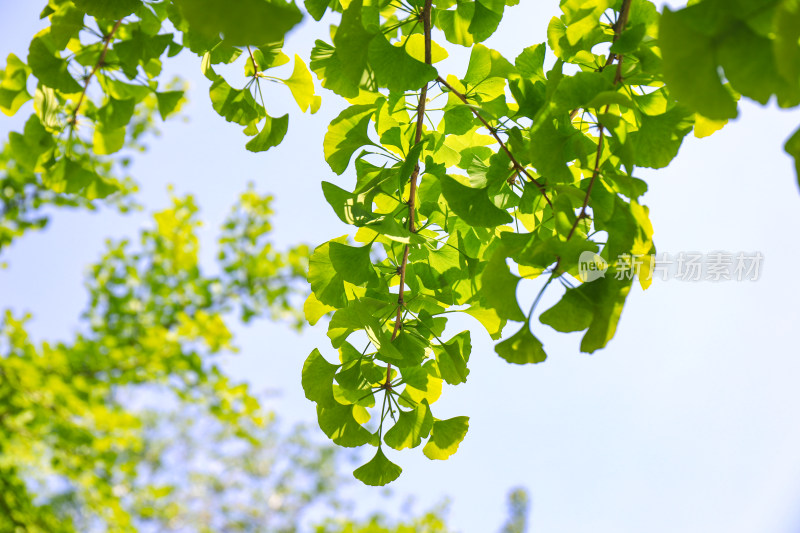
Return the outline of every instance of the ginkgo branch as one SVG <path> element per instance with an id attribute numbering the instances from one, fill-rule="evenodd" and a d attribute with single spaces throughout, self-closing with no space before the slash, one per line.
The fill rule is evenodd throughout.
<path id="1" fill-rule="evenodd" d="M 534 178 L 518 161 L 513 155 L 507 145 L 500 137 L 496 129 L 490 125 L 486 119 L 472 106 L 468 102 L 466 96 L 457 90 L 439 75 L 437 81 L 460 99 L 463 103 L 468 105 L 475 117 L 479 120 L 495 139 L 509 158 L 515 171 L 521 178 L 523 174 L 531 183 L 535 184 L 541 194 L 549 205 L 553 206 L 546 192 L 544 185 Z"/>
<path id="2" fill-rule="evenodd" d="M 612 44 L 616 43 L 627 23 L 629 16 L 631 0 L 624 0 L 620 10 L 620 14 L 613 26 L 614 34 Z M 605 63 L 598 68 L 598 72 L 603 72 L 605 68 L 611 65 L 616 61 L 616 72 L 614 80 L 614 86 L 622 80 L 622 75 L 621 71 L 623 56 L 610 50 Z M 574 118 L 581 109 L 577 108 L 570 113 L 570 121 Z"/>
<path id="3" fill-rule="evenodd" d="M 80 108 L 86 96 L 91 81 L 99 69 L 105 65 L 105 58 L 112 40 L 121 25 L 123 19 L 119 19 L 108 34 L 103 39 L 103 45 L 97 61 L 90 72 L 85 78 L 84 86 L 74 109 L 68 122 L 73 129 L 77 123 L 77 116 Z"/>
<path id="4" fill-rule="evenodd" d="M 580 212 L 568 233 L 567 240 L 571 238 L 580 223 L 587 215 L 587 209 L 591 193 L 595 182 L 600 172 L 600 162 L 602 155 L 604 140 L 604 125 L 598 121 L 599 136 L 594 167 L 592 173 L 582 205 Z M 630 8 L 631 0 L 623 0 L 623 2 L 618 19 L 614 26 L 614 33 L 613 44 L 618 40 L 627 22 Z M 606 64 L 600 70 L 610 65 L 613 61 L 617 60 L 617 68 L 614 80 L 615 87 L 622 79 L 621 70 L 624 55 L 610 52 Z M 610 105 L 606 105 L 604 112 L 608 111 Z"/>
<path id="5" fill-rule="evenodd" d="M 391 340 L 396 338 L 401 328 L 403 311 L 405 307 L 404 300 L 405 279 L 410 248 L 410 244 L 405 244 L 402 260 L 399 271 L 398 307 Z M 423 24 L 425 45 L 425 64 L 432 65 L 431 22 L 432 0 L 426 0 L 421 15 Z M 408 226 L 411 233 L 415 233 L 415 218 L 417 183 L 420 167 L 418 159 L 410 177 L 410 182 L 408 206 Z M 421 88 L 417 107 L 416 126 L 414 138 L 414 146 L 421 142 L 427 96 L 428 85 L 426 82 Z M 387 364 L 386 384 L 390 383 L 391 364 Z"/>

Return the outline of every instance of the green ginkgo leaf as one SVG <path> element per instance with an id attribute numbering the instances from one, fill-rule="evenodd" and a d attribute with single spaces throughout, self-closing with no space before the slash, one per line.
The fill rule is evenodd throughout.
<path id="1" fill-rule="evenodd" d="M 634 157 L 633 161 L 636 166 L 652 168 L 662 168 L 667 166 L 677 154 L 685 136 L 692 130 L 694 114 L 683 106 L 677 105 L 665 113 L 658 116 L 642 115 L 639 130 L 629 134 L 630 142 L 634 150 Z"/>
<path id="2" fill-rule="evenodd" d="M 285 35 L 302 19 L 302 14 L 294 3 L 283 0 L 239 0 L 232 2 L 221 0 L 174 0 L 192 30 L 200 33 L 209 39 L 224 38 L 225 43 L 236 46 L 259 45 L 283 40 Z"/>
<path id="3" fill-rule="evenodd" d="M 499 208 L 490 201 L 486 188 L 475 188 L 464 185 L 447 175 L 442 175 L 440 178 L 443 195 L 452 211 L 469 224 L 476 226 L 489 228 L 510 223 L 514 219 L 504 210 Z"/>
<path id="4" fill-rule="evenodd" d="M 370 461 L 358 468 L 353 472 L 354 476 L 365 484 L 372 486 L 383 486 L 397 479 L 402 472 L 402 468 L 388 460 L 380 447 L 378 447 L 376 454 Z"/>
<path id="5" fill-rule="evenodd" d="M 343 279 L 333 266 L 330 256 L 330 247 L 333 242 L 345 243 L 347 236 L 343 236 L 325 243 L 317 247 L 312 254 L 309 261 L 308 280 L 312 290 L 320 302 L 340 309 L 346 305 L 347 299 L 344 290 Z"/>
<path id="6" fill-rule="evenodd" d="M 275 118 L 267 116 L 264 124 L 258 134 L 246 144 L 246 149 L 252 152 L 262 152 L 280 144 L 288 131 L 289 115 L 285 115 Z"/>
<path id="7" fill-rule="evenodd" d="M 141 0 L 72 0 L 76 7 L 86 13 L 99 19 L 120 19 L 134 13 L 142 4 Z"/>
<path id="8" fill-rule="evenodd" d="M 524 49 L 515 60 L 515 65 L 518 71 L 521 75 L 534 81 L 546 81 L 543 70 L 546 48 L 546 44 L 543 43 L 531 46 Z"/>
<path id="9" fill-rule="evenodd" d="M 68 68 L 68 62 L 64 59 L 55 56 L 48 45 L 45 37 L 38 37 L 31 40 L 27 61 L 30 68 L 34 76 L 38 78 L 40 82 L 56 90 L 66 93 L 78 93 L 83 89 L 78 83 L 70 74 Z"/>
<path id="10" fill-rule="evenodd" d="M 469 372 L 467 364 L 471 350 L 470 331 L 465 331 L 460 333 L 444 344 L 434 345 L 433 349 L 442 378 L 448 383 L 454 385 L 466 382 Z"/>
<path id="11" fill-rule="evenodd" d="M 357 285 L 365 285 L 377 281 L 377 276 L 370 257 L 370 252 L 371 246 L 355 247 L 350 246 L 337 242 L 330 242 L 329 255 L 331 264 L 336 271 L 344 280 Z"/>
<path id="12" fill-rule="evenodd" d="M 507 264 L 504 250 L 498 249 L 488 262 L 481 276 L 481 290 L 486 308 L 493 309 L 501 319 L 517 321 L 525 320 L 525 316 L 517 303 L 516 290 L 521 278 L 511 273 Z"/>
<path id="13" fill-rule="evenodd" d="M 5 114 L 9 116 L 14 115 L 21 106 L 32 98 L 27 90 L 27 79 L 30 73 L 30 69 L 14 54 L 9 54 L 7 58 L 5 70 L 0 71 L 0 110 Z"/>
<path id="14" fill-rule="evenodd" d="M 495 351 L 504 359 L 510 363 L 519 364 L 542 363 L 546 358 L 542 343 L 531 333 L 529 323 L 525 322 L 520 330 L 512 336 L 495 345 Z"/>
<path id="15" fill-rule="evenodd" d="M 89 199 L 104 198 L 119 190 L 119 185 L 105 179 L 80 163 L 62 156 L 43 176 L 44 185 L 53 191 L 59 193 L 65 193 L 80 194 Z"/>
<path id="16" fill-rule="evenodd" d="M 302 59 L 296 55 L 292 74 L 289 79 L 283 80 L 290 90 L 301 111 L 306 112 L 310 107 L 312 114 L 319 108 L 320 98 L 314 94 L 314 85 L 311 75 Z"/>
<path id="17" fill-rule="evenodd" d="M 257 103 L 249 90 L 243 90 L 235 89 L 221 77 L 217 77 L 209 91 L 210 96 L 214 110 L 229 122 L 233 122 L 245 126 L 254 124 L 266 116 L 264 109 Z"/>
<path id="18" fill-rule="evenodd" d="M 98 155 L 107 155 L 112 154 L 120 150 L 124 146 L 126 132 L 125 128 L 111 128 L 99 123 L 95 128 L 92 140 L 94 153 Z"/>
<path id="19" fill-rule="evenodd" d="M 67 47 L 70 40 L 79 34 L 79 32 L 83 29 L 84 11 L 89 11 L 80 9 L 74 5 L 67 3 L 60 5 L 50 18 L 51 23 L 49 31 L 49 35 L 53 45 L 56 50 L 62 50 Z M 124 2 L 115 2 L 121 6 Z M 121 18 L 119 17 L 104 17 L 107 18 Z M 139 4 L 139 0 L 134 1 Z"/>
<path id="20" fill-rule="evenodd" d="M 469 417 L 463 416 L 459 416 L 445 420 L 436 420 L 433 424 L 430 438 L 423 450 L 424 455 L 430 459 L 435 460 L 446 460 L 457 451 L 460 444 L 466 435 L 469 427 Z"/>
<path id="21" fill-rule="evenodd" d="M 397 421 L 385 434 L 384 439 L 387 445 L 397 450 L 401 450 L 405 448 L 414 448 L 421 444 L 422 439 L 427 438 L 430 433 L 434 421 L 427 401 L 423 400 L 413 409 L 409 411 L 400 411 Z"/>
<path id="22" fill-rule="evenodd" d="M 401 47 L 396 47 L 389 43 L 383 35 L 379 34 L 370 41 L 368 51 L 369 64 L 374 72 L 379 86 L 388 88 L 393 91 L 404 91 L 418 88 L 436 78 L 437 73 L 435 68 L 413 58 Z"/>
<path id="23" fill-rule="evenodd" d="M 333 396 L 332 387 L 334 376 L 340 365 L 335 365 L 327 362 L 321 354 L 318 349 L 314 349 L 304 363 L 301 382 L 306 398 L 322 406 L 326 407 L 335 406 L 335 400 Z"/>
<path id="24" fill-rule="evenodd" d="M 617 274 L 613 269 L 609 269 L 602 278 L 583 284 L 575 289 L 568 289 L 560 301 L 555 305 L 540 315 L 540 321 L 562 332 L 578 331 L 589 328 L 581 341 L 581 351 L 591 353 L 605 346 L 614 335 L 626 298 L 631 286 L 631 279 L 617 279 Z"/>
<path id="25" fill-rule="evenodd" d="M 319 425 L 323 432 L 335 443 L 341 446 L 348 447 L 356 447 L 364 445 L 372 440 L 372 434 L 362 426 L 354 416 L 354 409 L 364 409 L 359 406 L 353 405 L 343 405 L 335 402 L 329 406 L 324 406 L 317 404 L 317 413 Z"/>
<path id="26" fill-rule="evenodd" d="M 160 92 L 156 92 L 158 110 L 162 120 L 166 120 L 168 116 L 178 111 L 185 100 L 184 95 L 184 91 L 164 91 Z"/>
<path id="27" fill-rule="evenodd" d="M 715 52 L 714 37 L 697 29 L 693 16 L 701 6 L 692 6 L 688 8 L 673 12 L 667 6 L 662 14 L 659 32 L 659 41 L 663 57 L 663 72 L 664 78 L 671 93 L 684 104 L 711 119 L 720 120 L 735 118 L 738 114 L 736 102 L 720 80 Z"/>
<path id="28" fill-rule="evenodd" d="M 325 158 L 333 171 L 338 174 L 342 174 L 347 168 L 354 152 L 364 146 L 373 144 L 367 133 L 367 127 L 376 108 L 372 105 L 355 105 L 347 108 L 338 115 L 329 125 L 323 144 Z"/>
<path id="29" fill-rule="evenodd" d="M 797 129 L 787 141 L 784 146 L 785 151 L 794 158 L 796 174 L 799 186 L 800 184 L 800 129 Z"/>
<path id="30" fill-rule="evenodd" d="M 486 329 L 490 336 L 493 340 L 497 340 L 501 337 L 502 330 L 506 323 L 506 320 L 502 319 L 494 309 L 480 307 L 479 305 L 473 305 L 463 311 L 479 321 Z"/>
<path id="31" fill-rule="evenodd" d="M 343 62 L 336 48 L 321 40 L 317 40 L 310 56 L 310 67 L 321 81 L 322 86 L 346 98 L 352 98 L 358 96 L 359 92 L 359 86 L 361 78 L 348 77 L 343 66 Z"/>
<path id="32" fill-rule="evenodd" d="M 345 223 L 360 227 L 375 220 L 378 216 L 371 211 L 373 192 L 357 194 L 350 193 L 331 183 L 323 181 L 322 186 L 323 193 L 327 202 L 331 205 L 338 217 Z"/>

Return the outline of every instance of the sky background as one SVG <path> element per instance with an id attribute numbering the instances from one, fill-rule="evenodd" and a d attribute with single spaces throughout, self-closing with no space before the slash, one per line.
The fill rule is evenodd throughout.
<path id="1" fill-rule="evenodd" d="M 579 352 L 581 333 L 564 335 L 536 322 L 533 327 L 550 357 L 544 364 L 511 366 L 495 355 L 491 339 L 473 319 L 458 320 L 456 327 L 472 329 L 471 373 L 467 384 L 446 388 L 434 410 L 439 418 L 470 415 L 470 430 L 458 453 L 445 462 L 431 462 L 418 450 L 386 453 L 405 470 L 392 487 L 398 495 L 414 495 L 420 509 L 451 497 L 450 523 L 463 533 L 497 531 L 505 516 L 505 495 L 512 486 L 524 485 L 532 495 L 531 533 L 594 533 L 661 532 L 800 533 L 800 351 L 797 346 L 800 243 L 791 234 L 800 204 L 800 193 L 791 160 L 781 147 L 800 121 L 800 113 L 743 103 L 740 118 L 708 139 L 688 137 L 669 169 L 635 171 L 651 188 L 642 201 L 650 207 L 658 252 L 760 252 L 764 257 L 759 281 L 689 282 L 656 280 L 646 292 L 634 285 L 614 339 L 607 348 L 590 356 Z M 149 141 L 150 151 L 136 156 L 131 173 L 139 183 L 146 212 L 122 215 L 112 211 L 55 213 L 47 231 L 26 235 L 2 255 L 9 268 L 0 271 L 0 308 L 33 312 L 32 331 L 41 339 L 69 339 L 88 297 L 82 285 L 86 266 L 100 257 L 106 238 L 135 237 L 139 229 L 150 224 L 150 212 L 168 207 L 167 184 L 174 184 L 177 193 L 193 193 L 202 210 L 202 261 L 213 273 L 217 227 L 249 180 L 275 197 L 274 239 L 280 248 L 303 242 L 315 245 L 348 232 L 322 198 L 321 180 L 352 188 L 354 173 L 335 176 L 324 161 L 321 144 L 328 123 L 344 107 L 341 98 L 323 90 L 323 108 L 316 116 L 299 114 L 285 87 L 268 86 L 265 95 L 272 116 L 292 111 L 289 133 L 282 145 L 263 154 L 247 153 L 241 128 L 227 123 L 212 110 L 199 60 L 186 53 L 167 63 L 167 70 L 190 80 L 189 99 L 180 119 L 161 125 L 162 137 Z M 242 353 L 227 358 L 225 366 L 236 377 L 250 381 L 256 389 L 278 389 L 268 402 L 287 425 L 300 421 L 315 423 L 314 405 L 305 399 L 299 382 L 303 362 L 314 346 L 333 359 L 323 324 L 298 334 L 281 325 L 260 321 L 250 327 L 235 327 Z M 512 59 L 526 46 L 543 41 L 549 18 L 559 13 L 557 0 L 524 0 L 508 11 L 499 30 L 486 44 Z M 26 57 L 30 37 L 43 26 L 37 18 L 44 2 L 0 0 L 0 53 Z M 288 38 L 286 51 L 307 57 L 315 38 L 327 38 L 327 24 L 308 20 Z M 438 66 L 440 73 L 464 74 L 467 55 L 462 51 Z M 0 136 L 20 127 L 32 109 L 29 102 L 14 118 L 0 118 Z M 352 492 L 368 510 L 381 502 L 378 489 L 358 488 Z M 540 284 L 523 283 L 518 297 L 530 302 Z M 544 311 L 560 297 L 559 290 L 549 290 L 539 307 Z M 374 451 L 362 450 L 365 461 Z"/>

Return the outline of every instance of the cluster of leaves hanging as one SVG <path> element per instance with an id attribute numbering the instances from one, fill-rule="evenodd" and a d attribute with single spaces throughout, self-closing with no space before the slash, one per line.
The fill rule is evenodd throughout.
<path id="1" fill-rule="evenodd" d="M 320 428 L 335 442 L 344 446 L 377 446 L 375 457 L 353 473 L 366 484 L 382 485 L 395 479 L 402 470 L 385 456 L 383 445 L 399 450 L 424 444 L 423 453 L 431 459 L 446 459 L 456 451 L 468 428 L 468 417 L 436 418 L 431 407 L 441 394 L 443 381 L 453 386 L 467 381 L 471 347 L 470 330 L 446 337 L 447 314 L 461 311 L 479 320 L 494 339 L 500 339 L 507 321 L 523 324 L 494 348 L 500 357 L 515 365 L 545 361 L 544 347 L 531 330 L 541 294 L 555 279 L 567 288 L 559 303 L 538 315 L 538 321 L 561 332 L 585 331 L 580 349 L 591 354 L 612 339 L 633 279 L 621 272 L 632 263 L 617 265 L 617 258 L 639 258 L 637 273 L 643 289 L 649 287 L 654 247 L 647 207 L 639 203 L 647 185 L 635 176 L 637 167 L 664 168 L 676 156 L 684 137 L 694 128 L 697 136 L 709 135 L 737 113 L 733 89 L 764 103 L 776 92 L 781 106 L 798 105 L 798 35 L 797 2 L 742 2 L 735 10 L 722 1 L 706 1 L 661 19 L 654 5 L 646 0 L 563 0 L 562 15 L 549 21 L 547 42 L 525 48 L 512 62 L 479 43 L 494 33 L 508 2 L 432 0 L 377 2 L 354 0 L 347 2 L 307 2 L 308 10 L 318 19 L 327 6 L 342 13 L 331 44 L 317 41 L 310 65 L 325 86 L 352 103 L 330 125 L 324 143 L 325 158 L 336 175 L 354 167 L 357 182 L 352 192 L 324 181 L 323 193 L 340 219 L 358 230 L 317 247 L 311 258 L 309 280 L 313 293 L 304 306 L 309 323 L 332 311 L 327 333 L 339 357 L 334 365 L 315 349 L 304 364 L 303 382 L 307 398 L 316 402 Z M 456 75 L 437 71 L 433 65 L 448 54 L 433 33 L 449 42 L 472 47 L 467 72 Z M 577 279 L 579 257 L 589 251 L 611 266 L 604 277 L 584 284 Z M 533 302 L 518 302 L 517 287 L 522 279 L 540 279 L 541 290 Z M 547 50 L 556 55 L 554 65 L 545 72 Z M 719 63 L 732 84 L 726 87 L 718 76 Z M 786 151 L 796 151 L 800 138 L 796 133 Z M 775 23 L 783 33 L 771 33 Z"/>
<path id="2" fill-rule="evenodd" d="M 163 119 L 177 113 L 185 99 L 180 80 L 162 80 L 163 61 L 187 49 L 201 57 L 204 72 L 211 82 L 209 93 L 213 108 L 228 121 L 244 126 L 244 133 L 253 138 L 245 146 L 256 153 L 281 143 L 288 127 L 288 113 L 275 118 L 267 114 L 261 80 L 278 82 L 288 87 L 302 111 L 316 112 L 320 105 L 309 70 L 301 59 L 295 56 L 293 69 L 286 79 L 266 73 L 291 61 L 281 50 L 284 34 L 301 20 L 301 11 L 291 2 L 254 0 L 231 3 L 219 0 L 193 1 L 185 0 L 145 2 L 138 0 L 50 0 L 40 15 L 51 23 L 31 40 L 26 61 L 10 53 L 0 74 L 0 111 L 14 116 L 26 102 L 33 100 L 33 110 L 22 131 L 11 133 L 0 158 L 0 215 L 3 221 L 0 231 L 0 250 L 27 230 L 41 227 L 48 221 L 41 208 L 46 205 L 92 208 L 98 199 L 113 203 L 126 210 L 131 204 L 123 199 L 136 190 L 133 180 L 116 177 L 127 165 L 130 153 L 143 148 L 142 135 L 152 129 L 156 113 Z M 239 90 L 214 71 L 213 65 L 234 63 L 244 52 L 248 55 L 244 67 L 245 86 Z M 30 91 L 30 77 L 35 79 L 35 90 Z"/>
<path id="3" fill-rule="evenodd" d="M 444 459 L 454 453 L 468 430 L 468 417 L 436 418 L 431 409 L 445 383 L 456 385 L 467 380 L 471 347 L 470 331 L 445 336 L 448 313 L 463 312 L 480 321 L 494 340 L 501 340 L 506 322 L 522 323 L 495 348 L 511 364 L 543 362 L 545 349 L 531 330 L 535 320 L 562 332 L 585 331 L 580 348 L 589 353 L 604 347 L 613 336 L 632 280 L 618 275 L 617 257 L 641 257 L 639 283 L 648 286 L 653 229 L 640 199 L 648 187 L 635 175 L 638 167 L 662 168 L 671 162 L 689 131 L 700 137 L 711 134 L 736 115 L 739 95 L 764 103 L 775 93 L 782 107 L 800 103 L 800 3 L 796 0 L 699 0 L 683 10 L 658 12 L 648 0 L 561 0 L 561 15 L 549 21 L 546 42 L 524 48 L 513 61 L 480 44 L 495 32 L 512 0 L 305 0 L 310 16 L 337 20 L 330 43 L 317 41 L 309 63 L 324 87 L 346 98 L 350 104 L 330 125 L 324 143 L 325 158 L 336 175 L 354 169 L 356 185 L 349 190 L 325 181 L 323 192 L 338 217 L 355 231 L 316 248 L 307 275 L 313 292 L 304 309 L 311 324 L 330 313 L 329 336 L 339 359 L 333 364 L 316 349 L 305 363 L 302 380 L 307 397 L 317 403 L 320 426 L 333 441 L 344 446 L 376 445 L 376 457 L 354 473 L 367 484 L 386 484 L 401 473 L 382 450 L 420 446 L 429 458 Z M 129 193 L 132 186 L 114 176 L 117 151 L 136 146 L 157 112 L 164 118 L 178 111 L 184 92 L 160 80 L 163 59 L 187 49 L 201 56 L 213 108 L 228 121 L 244 126 L 249 151 L 264 151 L 280 143 L 288 129 L 288 115 L 268 115 L 261 80 L 285 83 L 304 112 L 320 105 L 306 64 L 297 56 L 290 77 L 282 79 L 265 73 L 290 61 L 281 50 L 284 37 L 303 17 L 298 7 L 283 0 L 160 0 L 51 0 L 43 13 L 51 25 L 34 37 L 26 62 L 11 55 L 0 78 L 0 110 L 13 115 L 31 98 L 35 108 L 21 133 L 12 133 L 2 159 L 4 220 L 0 246 L 44 220 L 35 213 L 41 203 L 91 202 Z M 567 288 L 557 305 L 537 315 L 536 302 L 518 302 L 516 289 L 522 279 L 537 279 L 542 292 L 556 280 Z M 447 55 L 445 42 L 472 48 L 465 73 L 441 73 L 434 65 Z M 591 252 L 611 265 L 604 278 L 582 284 L 576 278 L 579 256 Z M 243 59 L 245 86 L 236 88 L 213 68 Z M 800 130 L 786 144 L 800 171 Z M 16 197 L 46 190 L 39 202 L 16 201 Z M 28 90 L 31 75 L 38 81 L 33 97 Z M 238 261 L 252 265 L 260 259 L 240 256 Z"/>
<path id="4" fill-rule="evenodd" d="M 563 2 L 563 15 L 550 21 L 548 47 L 556 53 L 555 65 L 545 73 L 546 43 L 528 47 L 512 62 L 478 42 L 493 34 L 505 8 L 503 2 L 439 2 L 385 3 L 378 7 L 354 0 L 345 5 L 331 45 L 318 41 L 310 64 L 324 84 L 353 103 L 330 124 L 325 140 L 325 156 L 333 172 L 343 174 L 353 158 L 357 182 L 353 192 L 323 182 L 325 197 L 343 221 L 358 228 L 351 243 L 345 236 L 319 246 L 310 258 L 309 280 L 313 292 L 304 309 L 311 324 L 331 311 L 328 334 L 339 355 L 338 365 L 329 362 L 315 349 L 306 362 L 302 378 L 307 397 L 316 402 L 320 426 L 333 441 L 344 446 L 376 445 L 376 457 L 354 472 L 364 483 L 382 485 L 395 479 L 402 470 L 383 453 L 383 445 L 399 450 L 424 444 L 423 453 L 431 459 L 446 459 L 455 452 L 468 430 L 468 417 L 436 418 L 431 410 L 445 383 L 456 385 L 467 381 L 472 332 L 445 336 L 448 313 L 463 312 L 477 319 L 494 339 L 500 339 L 507 321 L 522 322 L 516 332 L 495 346 L 498 354 L 512 364 L 537 363 L 547 358 L 543 346 L 530 330 L 536 309 L 524 312 L 517 299 L 517 287 L 522 278 L 558 279 L 570 287 L 560 302 L 539 316 L 541 322 L 563 332 L 587 330 L 580 348 L 589 353 L 605 346 L 612 336 L 632 280 L 612 275 L 574 288 L 565 274 L 577 275 L 579 255 L 588 250 L 611 262 L 620 254 L 643 255 L 654 252 L 648 210 L 637 201 L 647 187 L 632 175 L 636 166 L 663 167 L 669 162 L 692 127 L 693 113 L 673 101 L 663 86 L 655 38 L 659 18 L 654 6 L 646 1 Z M 447 54 L 433 38 L 434 28 L 449 42 L 472 46 L 469 65 L 462 76 L 437 72 L 433 64 Z M 608 235 L 604 244 L 594 237 L 600 230 Z M 379 404 L 374 423 L 369 410 Z M 605 54 L 592 52 L 605 42 Z"/>

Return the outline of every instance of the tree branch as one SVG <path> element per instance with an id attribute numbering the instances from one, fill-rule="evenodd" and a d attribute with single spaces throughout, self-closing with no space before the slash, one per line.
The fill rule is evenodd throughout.
<path id="1" fill-rule="evenodd" d="M 402 261 L 399 270 L 400 275 L 397 312 L 393 330 L 391 340 L 396 338 L 400 330 L 402 322 L 402 316 L 405 306 L 404 297 L 406 273 L 410 248 L 410 244 L 405 244 Z M 409 230 L 412 234 L 416 231 L 415 224 L 415 218 L 417 183 L 420 170 L 420 165 L 418 160 L 410 177 L 410 185 L 408 205 L 408 218 Z M 421 15 L 424 30 L 425 46 L 425 64 L 432 65 L 431 40 L 431 20 L 432 0 L 426 0 Z M 421 140 L 427 97 L 427 82 L 421 89 L 417 109 L 416 126 L 414 138 L 414 145 L 418 144 Z M 387 367 L 385 388 L 390 389 L 391 363 Z"/>
<path id="2" fill-rule="evenodd" d="M 619 17 L 613 26 L 615 34 L 612 43 L 616 43 L 627 23 L 629 15 L 631 0 L 623 0 L 623 4 L 621 8 Z M 621 71 L 623 56 L 610 51 L 607 57 L 605 64 L 599 67 L 598 72 L 602 72 L 607 67 L 611 65 L 618 59 L 616 72 L 614 82 L 615 86 L 622 78 Z M 580 108 L 573 110 L 570 114 L 570 120 L 574 119 Z"/>
<path id="3" fill-rule="evenodd" d="M 599 127 L 599 137 L 595 163 L 580 213 L 573 224 L 567 237 L 567 241 L 571 238 L 581 220 L 587 216 L 586 212 L 590 196 L 595 182 L 599 174 L 600 161 L 602 154 L 604 134 L 604 125 L 598 121 Z M 630 8 L 631 0 L 623 0 L 619 17 L 614 25 L 615 34 L 612 45 L 617 41 L 627 22 Z M 623 59 L 623 55 L 610 52 L 606 64 L 600 68 L 600 71 L 613 63 L 616 58 L 617 62 L 617 67 L 614 82 L 614 87 L 622 80 L 621 70 Z M 610 105 L 606 105 L 604 112 L 608 111 Z M 572 118 L 577 110 L 570 114 Z"/>
<path id="4" fill-rule="evenodd" d="M 517 174 L 522 178 L 523 173 L 527 177 L 529 181 L 536 185 L 548 205 L 553 206 L 546 192 L 544 185 L 531 176 L 529 172 L 523 167 L 513 155 L 505 143 L 501 140 L 496 129 L 490 125 L 480 113 L 469 104 L 466 96 L 458 91 L 443 78 L 439 76 L 437 81 L 460 99 L 463 103 L 468 105 L 473 113 L 489 131 L 510 159 Z"/>
<path id="5" fill-rule="evenodd" d="M 86 96 L 90 82 L 100 68 L 104 65 L 104 61 L 111 41 L 121 25 L 123 19 L 119 19 L 115 24 L 109 34 L 104 37 L 103 42 L 103 46 L 97 61 L 86 78 L 82 92 L 68 122 L 73 129 L 77 123 L 77 116 L 80 108 Z"/>

